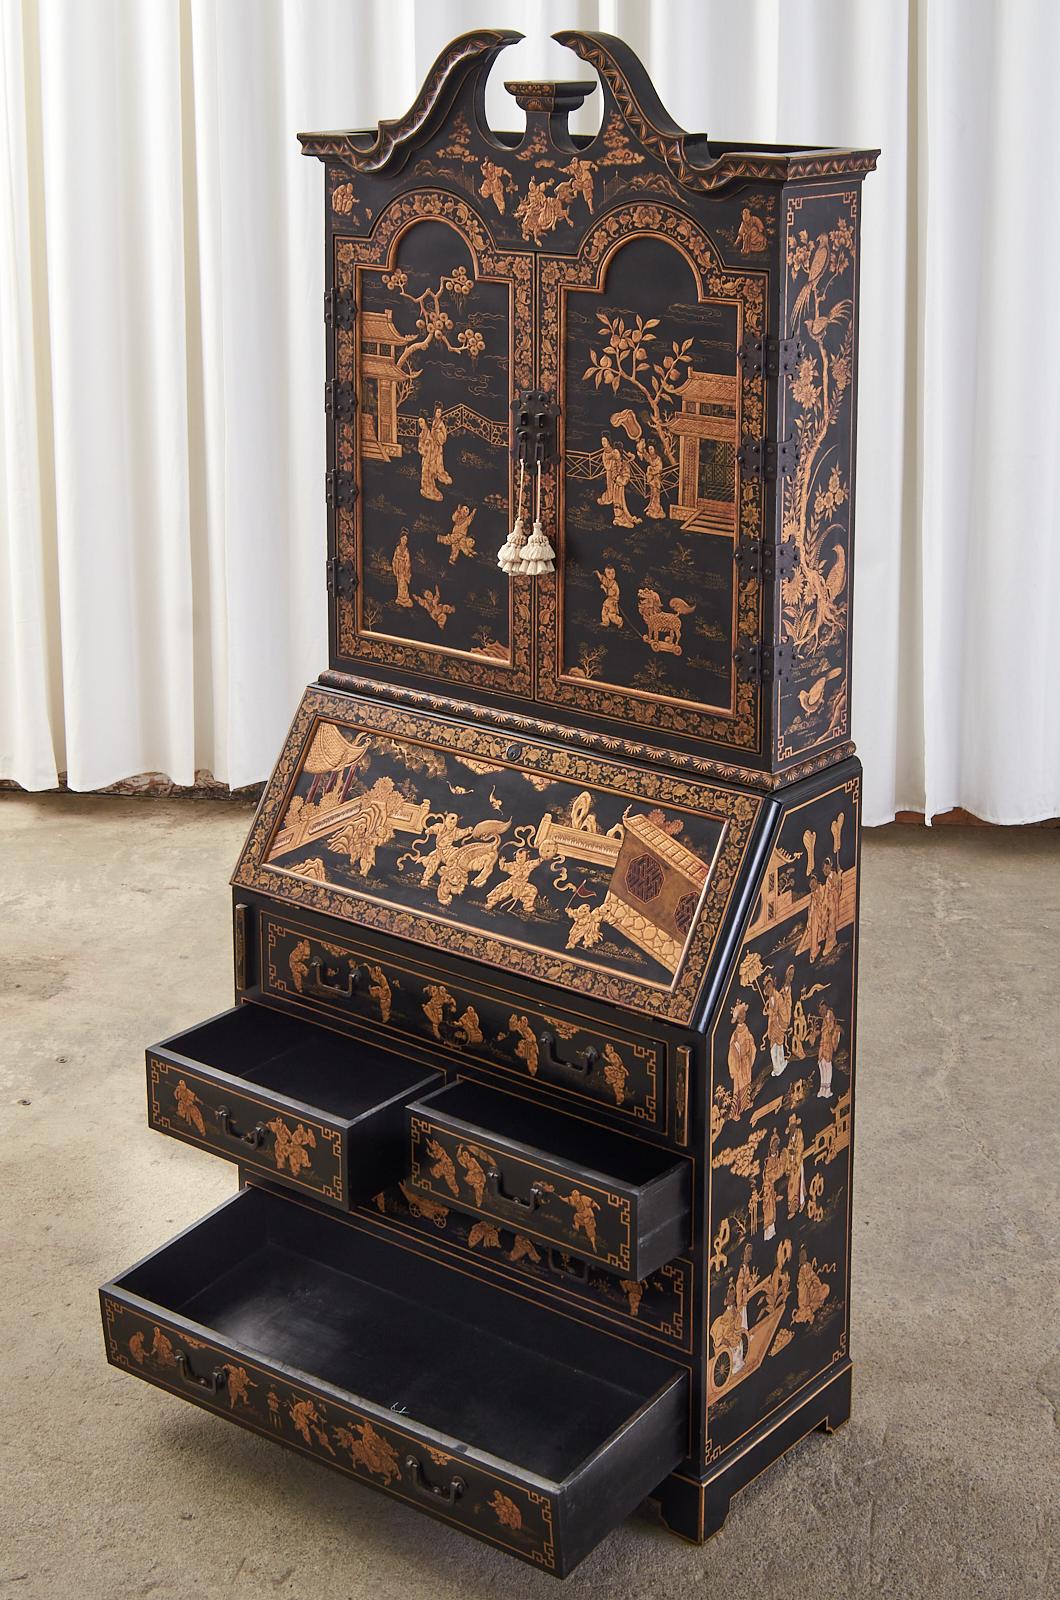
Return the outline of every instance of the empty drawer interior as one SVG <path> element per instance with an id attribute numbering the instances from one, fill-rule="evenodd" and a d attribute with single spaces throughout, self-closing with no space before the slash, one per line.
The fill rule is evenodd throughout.
<path id="1" fill-rule="evenodd" d="M 423 1066 L 320 1027 L 261 1006 L 245 1004 L 156 1045 L 151 1053 L 211 1068 L 350 1122 L 417 1086 L 432 1074 Z"/>
<path id="2" fill-rule="evenodd" d="M 561 1482 L 675 1377 L 675 1367 L 663 1360 L 481 1285 L 296 1202 L 251 1188 L 123 1276 L 115 1285 L 202 1326 L 266 1363 L 279 1363 L 385 1408 L 400 1410 L 404 1419 L 511 1462 L 543 1478 Z"/>
<path id="3" fill-rule="evenodd" d="M 500 1140 L 527 1153 L 539 1153 L 640 1189 L 674 1170 L 675 1157 L 672 1152 L 597 1126 L 586 1119 L 544 1109 L 523 1099 L 483 1087 L 464 1079 L 424 1096 L 410 1107 L 410 1113 L 430 1119 L 437 1117 L 443 1125 L 460 1124 L 479 1133 L 485 1140 Z"/>

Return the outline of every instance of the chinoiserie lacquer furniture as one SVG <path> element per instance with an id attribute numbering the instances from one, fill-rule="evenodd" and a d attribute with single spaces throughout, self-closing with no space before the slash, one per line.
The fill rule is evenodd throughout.
<path id="1" fill-rule="evenodd" d="M 562 1576 L 647 1496 L 673 1530 L 698 1542 L 720 1527 L 733 1494 L 812 1429 L 836 1429 L 850 1414 L 849 1263 L 861 772 L 848 739 L 860 188 L 876 152 L 725 145 L 675 127 L 628 47 L 604 34 L 558 34 L 599 81 L 510 83 L 526 132 L 495 132 L 484 117 L 485 77 L 512 33 L 483 30 L 448 46 L 407 115 L 370 131 L 302 135 L 324 167 L 329 668 L 304 694 L 234 874 L 235 1006 L 147 1051 L 150 1125 L 238 1164 L 235 1197 L 101 1290 L 107 1350 L 113 1364 Z M 570 133 L 568 114 L 595 90 L 604 102 L 597 135 Z"/>

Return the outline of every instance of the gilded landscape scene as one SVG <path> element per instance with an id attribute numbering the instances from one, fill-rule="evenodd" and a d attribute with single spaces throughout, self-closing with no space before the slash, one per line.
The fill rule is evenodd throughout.
<path id="1" fill-rule="evenodd" d="M 455 228 L 426 219 L 405 232 L 391 267 L 360 271 L 358 438 L 361 477 L 360 626 L 363 632 L 506 662 L 510 654 L 509 586 L 495 559 L 509 529 L 510 290 L 506 283 L 477 279 L 471 250 Z"/>
<path id="2" fill-rule="evenodd" d="M 854 948 L 857 898 L 857 786 L 855 781 L 789 812 L 773 849 L 732 982 L 718 1015 L 712 1042 L 710 1265 L 708 1336 L 708 1408 L 712 1446 L 719 1450 L 731 1443 L 735 1418 L 775 1407 L 846 1350 L 845 1299 L 850 1142 Z"/>
<path id="3" fill-rule="evenodd" d="M 266 847 L 265 864 L 307 884 L 317 884 L 616 974 L 669 987 L 681 965 L 726 825 L 721 818 L 637 800 L 632 796 L 478 759 L 473 756 L 322 720 L 315 724 L 300 757 L 295 783 Z"/>
<path id="4" fill-rule="evenodd" d="M 640 236 L 620 248 L 610 262 L 603 293 L 572 290 L 565 295 L 565 387 L 563 675 L 609 683 L 727 710 L 731 706 L 734 626 L 734 550 L 737 531 L 737 453 L 740 443 L 739 313 L 736 302 L 698 298 L 695 274 L 683 254 L 663 239 Z"/>

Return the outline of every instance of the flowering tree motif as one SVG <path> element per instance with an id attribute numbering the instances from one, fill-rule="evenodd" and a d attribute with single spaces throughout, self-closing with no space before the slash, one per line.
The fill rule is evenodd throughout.
<path id="1" fill-rule="evenodd" d="M 840 511 L 849 498 L 849 485 L 834 463 L 825 482 L 820 479 L 827 460 L 822 449 L 849 391 L 852 374 L 852 301 L 840 294 L 852 261 L 854 237 L 849 217 L 841 216 L 832 228 L 812 238 L 805 229 L 789 236 L 787 258 L 791 282 L 802 280 L 792 307 L 791 332 L 802 337 L 804 353 L 790 382 L 790 394 L 798 410 L 793 424 L 798 443 L 798 466 L 785 491 L 783 537 L 795 543 L 796 569 L 782 586 L 784 631 L 798 652 L 808 656 L 843 633 L 845 626 L 846 559 L 844 543 L 846 525 Z"/>
<path id="2" fill-rule="evenodd" d="M 588 679 L 593 678 L 600 669 L 606 656 L 606 650 L 602 647 L 591 647 L 583 644 L 580 650 L 577 670 L 580 675 Z"/>
<path id="3" fill-rule="evenodd" d="M 400 268 L 383 276 L 384 285 L 417 307 L 415 333 L 395 357 L 395 365 L 405 374 L 396 399 L 399 406 L 408 399 L 423 368 L 414 367 L 414 358 L 435 343 L 439 343 L 453 353 L 468 355 L 474 365 L 485 346 L 484 336 L 473 327 L 465 326 L 455 331 L 454 319 L 443 306 L 443 296 L 448 296 L 455 312 L 467 299 L 474 286 L 464 266 L 458 266 L 452 272 L 441 277 L 437 286 L 414 296 L 408 289 L 408 274 Z"/>
<path id="4" fill-rule="evenodd" d="M 605 383 L 616 395 L 624 382 L 635 389 L 647 400 L 653 430 L 669 463 L 674 464 L 673 437 L 668 424 L 672 411 L 670 405 L 687 376 L 693 340 L 673 341 L 671 350 L 654 362 L 646 346 L 655 341 L 660 319 L 637 317 L 628 327 L 624 317 L 596 312 L 608 341 L 599 354 L 591 348 L 589 364 L 582 378 L 593 379 L 597 390 Z"/>

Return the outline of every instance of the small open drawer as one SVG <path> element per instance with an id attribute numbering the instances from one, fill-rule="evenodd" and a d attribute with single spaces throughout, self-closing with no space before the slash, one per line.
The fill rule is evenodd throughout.
<path id="1" fill-rule="evenodd" d="M 408 1107 L 411 1186 L 452 1207 L 517 1230 L 639 1282 L 688 1247 L 691 1227 L 689 1162 L 668 1151 L 463 1079 L 418 1099 Z"/>
<path id="2" fill-rule="evenodd" d="M 421 1092 L 444 1081 L 442 1074 L 302 1020 L 246 1003 L 152 1046 L 147 1052 L 149 1122 L 156 1129 L 195 1144 L 340 1207 L 371 1196 L 402 1175 L 405 1152 L 405 1106 Z"/>
<path id="3" fill-rule="evenodd" d="M 675 1468 L 687 1453 L 688 1374 L 664 1360 L 389 1243 L 348 1221 L 259 1188 L 244 1191 L 100 1291 L 109 1360 L 118 1367 L 345 1472 L 557 1575 L 563 1575 Z"/>

